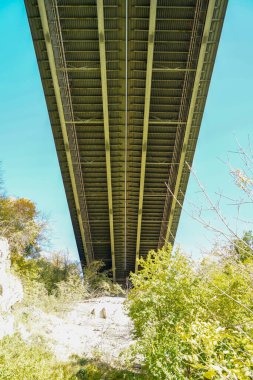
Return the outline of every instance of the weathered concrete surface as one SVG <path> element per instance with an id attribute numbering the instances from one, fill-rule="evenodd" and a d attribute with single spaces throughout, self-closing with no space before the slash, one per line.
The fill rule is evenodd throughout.
<path id="1" fill-rule="evenodd" d="M 11 263 L 9 245 L 7 240 L 3 238 L 0 238 L 0 339 L 6 335 L 10 335 L 14 333 L 14 318 L 11 313 L 11 307 L 17 302 L 22 300 L 23 296 L 23 290 L 21 282 L 18 278 L 11 273 Z"/>

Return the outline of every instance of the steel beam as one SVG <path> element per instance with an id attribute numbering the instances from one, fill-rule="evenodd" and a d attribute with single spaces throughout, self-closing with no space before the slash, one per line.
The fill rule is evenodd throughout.
<path id="1" fill-rule="evenodd" d="M 115 251 L 114 242 L 114 234 L 113 211 L 112 190 L 111 167 L 110 143 L 109 126 L 108 96 L 107 85 L 106 53 L 105 42 L 104 17 L 104 7 L 103 0 L 97 0 L 98 31 L 99 37 L 100 64 L 101 70 L 101 78 L 102 92 L 103 104 L 104 126 L 105 151 L 106 155 L 106 168 L 107 176 L 108 198 L 109 213 L 110 235 L 111 246 L 112 266 L 113 280 L 116 281 Z"/>
<path id="2" fill-rule="evenodd" d="M 141 229 L 142 217 L 143 200 L 145 177 L 146 160 L 147 150 L 148 135 L 149 117 L 150 108 L 151 88 L 152 80 L 153 62 L 154 48 L 155 34 L 156 20 L 157 0 L 151 0 L 150 3 L 149 29 L 148 40 L 147 68 L 146 78 L 145 95 L 144 115 L 143 124 L 142 154 L 141 161 L 140 187 L 139 194 L 138 220 L 137 229 L 136 252 L 135 272 L 138 268 L 138 264 L 140 248 Z"/>
<path id="3" fill-rule="evenodd" d="M 163 120 L 159 119 L 155 120 L 153 119 L 149 121 L 149 124 L 168 124 L 181 125 L 185 125 L 186 123 L 187 122 L 183 122 L 174 120 Z"/>
<path id="4" fill-rule="evenodd" d="M 186 127 L 183 143 L 182 151 L 180 159 L 176 182 L 174 192 L 174 196 L 172 200 L 165 240 L 165 245 L 168 245 L 169 241 L 170 241 L 171 229 L 172 224 L 178 196 L 183 170 L 185 163 L 186 152 L 192 126 L 192 122 L 197 99 L 198 95 L 199 86 L 201 81 L 201 76 L 205 59 L 205 55 L 212 22 L 215 5 L 216 0 L 210 0 L 209 2 L 204 29 L 199 56 L 196 72 L 192 95 L 191 100 Z"/>
<path id="5" fill-rule="evenodd" d="M 66 124 L 61 96 L 60 88 L 57 75 L 57 71 L 56 66 L 53 49 L 50 33 L 47 15 L 44 0 L 38 0 L 38 5 L 43 31 L 50 68 L 53 84 L 57 105 L 59 115 L 62 134 L 64 143 L 68 166 L 74 198 L 75 205 L 77 213 L 78 221 L 81 234 L 82 242 L 85 255 L 86 263 L 89 264 L 90 260 L 88 255 L 88 251 L 85 238 L 84 226 L 84 222 L 81 215 L 81 208 L 78 195 L 77 185 L 74 172 L 72 158 L 71 153 L 69 147 L 69 141 L 67 131 Z"/>
<path id="6" fill-rule="evenodd" d="M 169 68 L 163 67 L 165 68 L 160 68 L 156 67 L 158 68 L 153 68 L 153 71 L 158 72 L 193 72 L 197 71 L 195 69 L 179 68 Z"/>

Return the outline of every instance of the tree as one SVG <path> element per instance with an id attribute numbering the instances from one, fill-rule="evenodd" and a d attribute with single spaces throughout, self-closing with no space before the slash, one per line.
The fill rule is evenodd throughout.
<path id="1" fill-rule="evenodd" d="M 70 277 L 74 277 L 80 280 L 81 278 L 80 274 L 80 270 L 78 270 L 78 265 L 70 261 L 67 253 L 58 251 L 60 252 L 52 252 L 49 258 L 42 257 L 38 258 L 36 264 L 39 271 L 38 281 L 43 283 L 45 287 L 49 294 L 55 293 L 60 282 L 67 282 Z"/>
<path id="2" fill-rule="evenodd" d="M 243 234 L 243 235 L 241 239 L 236 239 L 232 242 L 231 247 L 232 253 L 233 251 L 236 255 L 235 257 L 239 259 L 240 261 L 244 262 L 245 260 L 253 258 L 253 236 L 252 231 L 248 231 Z"/>
<path id="3" fill-rule="evenodd" d="M 28 199 L 22 198 L 11 198 L 2 196 L 0 199 L 0 234 L 8 239 L 11 248 L 12 254 L 22 254 L 31 257 L 36 256 L 40 250 L 40 244 L 43 237 L 43 233 L 46 225 L 45 221 L 39 218 L 39 214 L 34 203 Z"/>

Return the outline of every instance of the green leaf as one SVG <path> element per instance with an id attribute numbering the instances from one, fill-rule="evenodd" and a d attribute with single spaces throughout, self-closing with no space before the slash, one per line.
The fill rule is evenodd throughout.
<path id="1" fill-rule="evenodd" d="M 212 370 L 207 371 L 206 374 L 205 372 L 203 376 L 205 376 L 203 377 L 207 379 L 211 379 L 216 375 L 216 371 Z"/>

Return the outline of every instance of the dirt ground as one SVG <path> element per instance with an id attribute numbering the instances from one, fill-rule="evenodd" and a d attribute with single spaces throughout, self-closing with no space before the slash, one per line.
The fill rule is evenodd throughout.
<path id="1" fill-rule="evenodd" d="M 123 303 L 125 299 L 122 297 L 100 297 L 76 304 L 74 304 L 72 308 L 62 312 L 60 316 L 46 313 L 36 308 L 29 308 L 29 319 L 28 323 L 18 324 L 18 329 L 25 340 L 29 340 L 33 335 L 40 336 L 45 341 L 55 354 L 58 359 L 62 361 L 67 361 L 70 356 L 74 354 L 88 358 L 97 357 L 106 362 L 120 361 L 119 355 L 124 349 L 128 348 L 133 341 L 131 334 L 132 324 L 130 319 L 126 314 L 124 310 Z"/>

